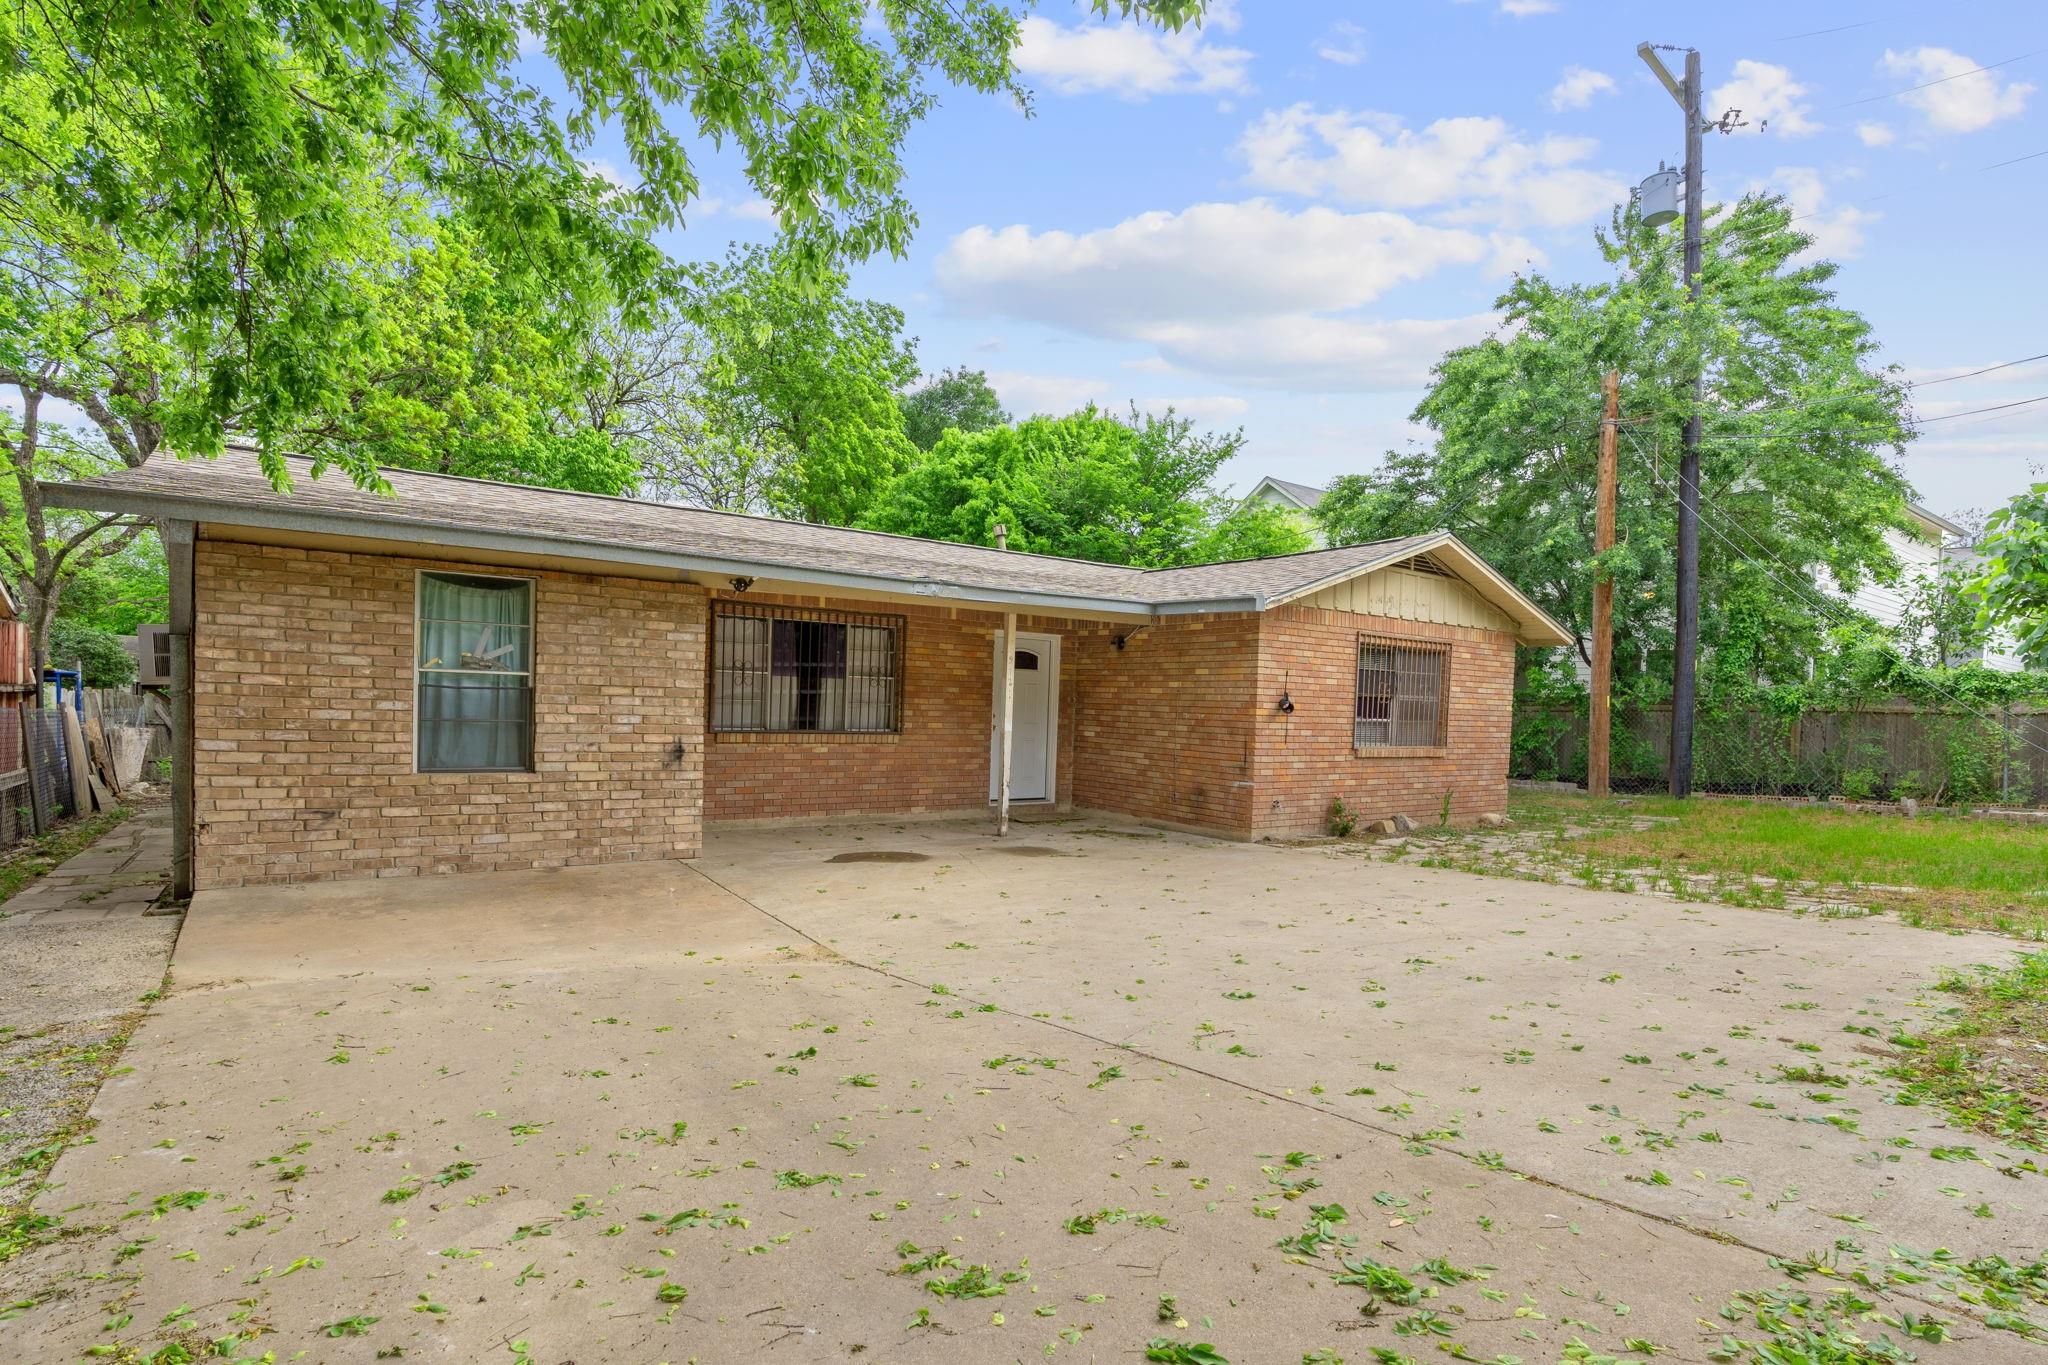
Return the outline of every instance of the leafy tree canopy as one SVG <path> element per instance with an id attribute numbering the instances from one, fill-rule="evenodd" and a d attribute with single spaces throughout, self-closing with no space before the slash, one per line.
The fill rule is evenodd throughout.
<path id="1" fill-rule="evenodd" d="M 620 307 L 635 319 L 666 292 L 667 267 L 652 234 L 680 224 L 698 196 L 705 150 L 721 149 L 777 211 L 798 276 L 815 280 L 839 260 L 902 250 L 916 221 L 903 190 L 900 145 L 946 83 L 1023 98 L 1011 59 L 1024 0 L 830 0 L 797 6 L 734 0 L 654 7 L 614 1 L 488 0 L 457 6 L 414 0 L 365 7 L 326 0 L 249 0 L 151 5 L 16 7 L 0 19 L 8 66 L 0 144 L 0 220 L 9 267 L 0 273 L 0 368 L 81 404 L 130 463 L 166 439 L 182 453 L 211 453 L 233 432 L 275 449 L 306 449 L 373 483 L 375 448 L 334 432 L 368 377 L 399 378 L 362 360 L 408 313 L 408 281 L 448 250 L 474 255 L 509 305 L 577 334 Z M 1095 10 L 1176 27 L 1199 17 L 1203 0 L 1092 0 Z M 637 184 L 622 190 L 586 160 L 603 140 L 620 143 Z M 534 80 L 551 65 L 567 98 L 551 100 Z"/>
<path id="2" fill-rule="evenodd" d="M 915 452 L 904 435 L 897 394 L 918 373 L 912 343 L 902 336 L 903 317 L 895 307 L 850 298 L 845 275 L 833 269 L 807 281 L 785 247 L 736 248 L 722 264 L 696 271 L 670 325 L 657 330 L 650 345 L 615 353 L 608 390 L 635 395 L 603 419 L 632 433 L 653 489 L 716 508 L 762 511 L 835 524 L 851 524 Z"/>
<path id="3" fill-rule="evenodd" d="M 2036 484 L 1990 516 L 1981 546 L 1985 570 L 1971 587 L 1980 596 L 1984 621 L 2009 627 L 2024 658 L 2048 664 L 2048 482 Z"/>
<path id="4" fill-rule="evenodd" d="M 949 429 L 972 432 L 1008 424 L 1011 420 L 983 372 L 962 367 L 943 371 L 905 396 L 901 402 L 905 435 L 921 450 L 931 450 Z"/>
<path id="5" fill-rule="evenodd" d="M 1747 678 L 1796 678 L 1846 610 L 1818 605 L 1817 573 L 1850 587 L 1866 577 L 1892 581 L 1899 570 L 1882 537 L 1887 527 L 1904 527 L 1908 486 L 1886 456 L 1907 441 L 1905 388 L 1891 375 L 1866 368 L 1874 348 L 1869 325 L 1832 295 L 1833 264 L 1803 260 L 1812 239 L 1796 230 L 1782 198 L 1754 196 L 1708 214 L 1700 302 L 1686 299 L 1677 229 L 1651 229 L 1623 210 L 1596 237 L 1613 278 L 1591 285 L 1562 285 L 1535 274 L 1519 277 L 1497 303 L 1506 324 L 1494 338 L 1447 353 L 1414 416 L 1437 433 L 1433 446 L 1389 453 L 1381 470 L 1338 479 L 1314 513 L 1334 545 L 1440 528 L 1453 530 L 1586 641 L 1595 564 L 1592 545 L 1601 374 L 1618 369 L 1623 384 L 1618 544 L 1601 565 L 1615 576 L 1617 677 L 1644 666 L 1667 687 L 1671 628 L 1677 461 L 1695 366 L 1704 368 L 1701 572 L 1706 666 Z"/>
<path id="6" fill-rule="evenodd" d="M 995 525 L 1006 525 L 1010 549 L 1157 568 L 1308 549 L 1307 534 L 1277 509 L 1263 503 L 1243 510 L 1213 485 L 1217 469 L 1241 447 L 1242 434 L 1199 435 L 1190 420 L 1173 415 L 1114 417 L 1090 407 L 1063 418 L 1035 417 L 1012 426 L 948 432 L 883 490 L 862 524 L 874 529 L 974 544 L 992 544 Z"/>
<path id="7" fill-rule="evenodd" d="M 50 666 L 67 668 L 81 665 L 84 686 L 96 688 L 118 688 L 134 682 L 137 675 L 137 662 L 116 634 L 72 618 L 59 618 L 50 632 Z"/>

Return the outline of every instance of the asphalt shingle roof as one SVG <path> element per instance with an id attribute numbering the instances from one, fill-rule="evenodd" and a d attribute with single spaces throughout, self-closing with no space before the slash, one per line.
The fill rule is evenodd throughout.
<path id="1" fill-rule="evenodd" d="M 161 453 L 142 465 L 51 489 L 55 503 L 111 510 L 139 510 L 143 501 L 160 513 L 225 524 L 275 525 L 286 516 L 303 529 L 312 521 L 335 533 L 383 533 L 441 529 L 514 535 L 585 547 L 608 547 L 729 561 L 774 577 L 776 570 L 842 575 L 999 592 L 1029 592 L 1120 603 L 1141 609 L 1177 603 L 1262 599 L 1290 593 L 1387 559 L 1434 538 L 1419 536 L 1262 559 L 1152 570 L 651 502 L 390 469 L 392 497 L 362 490 L 336 471 L 314 479 L 308 460 L 288 456 L 293 491 L 281 494 L 272 487 L 252 450 L 232 447 L 219 458 L 182 460 Z"/>

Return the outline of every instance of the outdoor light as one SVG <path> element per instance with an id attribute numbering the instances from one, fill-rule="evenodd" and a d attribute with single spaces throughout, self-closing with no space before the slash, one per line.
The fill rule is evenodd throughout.
<path id="1" fill-rule="evenodd" d="M 1659 169 L 1641 182 L 1636 192 L 1645 226 L 1660 227 L 1676 220 L 1679 216 L 1678 202 L 1681 173 L 1677 170 L 1664 167 L 1661 162 Z"/>
<path id="2" fill-rule="evenodd" d="M 1286 690 L 1283 694 L 1278 704 L 1278 709 L 1282 714 L 1291 715 L 1295 709 L 1295 704 L 1291 701 L 1291 696 Z"/>
<path id="3" fill-rule="evenodd" d="M 744 576 L 735 576 L 730 581 L 734 593 L 743 593 L 749 590 L 755 582 L 755 578 Z"/>

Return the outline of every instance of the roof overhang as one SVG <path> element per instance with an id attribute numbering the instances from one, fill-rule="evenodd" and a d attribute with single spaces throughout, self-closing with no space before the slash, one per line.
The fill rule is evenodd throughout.
<path id="1" fill-rule="evenodd" d="M 1317 581 L 1261 601 L 1258 610 L 1294 602 L 1344 582 L 1382 571 L 1425 553 L 1515 622 L 1518 642 L 1531 646 L 1562 646 L 1574 643 L 1574 636 L 1450 532 L 1440 532 L 1417 543 L 1398 546 L 1379 559 L 1344 569 Z"/>
<path id="2" fill-rule="evenodd" d="M 1153 613 L 1147 604 L 1111 598 L 955 584 L 941 580 L 823 570 L 768 561 L 670 552 L 512 530 L 482 530 L 429 523 L 410 518 L 336 515 L 290 507 L 257 507 L 197 498 L 58 484 L 45 487 L 46 501 L 53 505 L 191 522 L 220 532 L 218 538 L 306 543 L 310 538 L 355 542 L 358 548 L 376 547 L 386 553 L 419 555 L 422 545 L 481 554 L 501 563 L 569 561 L 596 572 L 620 565 L 642 576 L 702 581 L 713 587 L 735 577 L 753 578 L 762 590 L 823 589 L 854 595 L 951 602 L 990 608 L 1125 621 L 1149 620 Z"/>

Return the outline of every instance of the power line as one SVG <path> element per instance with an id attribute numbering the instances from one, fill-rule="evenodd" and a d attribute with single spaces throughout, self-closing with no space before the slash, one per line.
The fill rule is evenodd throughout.
<path id="1" fill-rule="evenodd" d="M 1821 36 L 1859 29 L 1875 25 L 1881 21 L 1873 19 L 1867 21 L 1789 35 L 1772 40 L 1778 43 L 1787 42 L 1817 36 Z"/>
<path id="2" fill-rule="evenodd" d="M 1962 373 L 1924 381 L 1909 381 L 1908 387 L 1916 389 L 1973 377 L 1984 374 L 2048 359 L 2048 352 L 2009 362 L 2005 362 Z"/>
<path id="3" fill-rule="evenodd" d="M 1978 168 L 1980 170 L 1987 170 L 2000 168 L 2048 156 L 2048 149 L 2002 161 Z"/>
<path id="4" fill-rule="evenodd" d="M 1929 81 L 1910 87 L 1843 103 L 1829 107 L 1836 109 L 1849 108 L 1882 101 L 1972 75 L 1991 71 L 2039 55 L 2042 50 L 2038 49 L 2014 57 Z"/>

